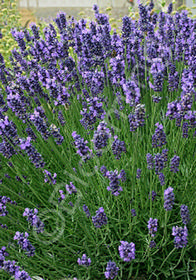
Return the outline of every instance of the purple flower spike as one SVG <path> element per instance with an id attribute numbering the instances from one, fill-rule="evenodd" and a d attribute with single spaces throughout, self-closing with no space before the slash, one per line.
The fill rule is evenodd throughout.
<path id="1" fill-rule="evenodd" d="M 108 187 L 107 188 L 108 191 L 111 191 L 112 194 L 116 196 L 118 196 L 120 191 L 124 191 L 123 190 L 121 186 L 119 186 L 119 180 L 121 176 L 117 174 L 119 173 L 118 172 L 116 169 L 113 173 L 113 171 L 108 171 L 107 170 L 106 175 L 110 181 L 110 183 Z"/>
<path id="2" fill-rule="evenodd" d="M 169 187 L 164 191 L 164 207 L 166 211 L 168 211 L 172 209 L 173 208 L 174 200 L 175 197 L 173 192 L 173 188 Z"/>
<path id="3" fill-rule="evenodd" d="M 83 210 L 88 218 L 89 217 L 91 216 L 88 206 L 87 207 L 84 203 L 83 208 Z"/>
<path id="4" fill-rule="evenodd" d="M 170 171 L 175 173 L 179 171 L 178 166 L 179 168 L 180 157 L 176 155 L 171 159 L 170 164 Z"/>
<path id="5" fill-rule="evenodd" d="M 119 268 L 120 267 L 117 267 L 115 262 L 113 262 L 110 260 L 107 264 L 105 275 L 106 279 L 113 279 L 117 276 Z"/>
<path id="6" fill-rule="evenodd" d="M 164 131 L 163 130 L 163 125 L 162 125 L 158 123 L 156 123 L 155 126 L 157 127 L 155 131 L 155 133 L 152 137 L 152 146 L 156 148 L 157 147 L 161 147 L 167 143 L 166 139 L 166 135 Z"/>
<path id="7" fill-rule="evenodd" d="M 151 200 L 154 201 L 156 196 L 157 196 L 156 192 L 154 191 L 152 191 L 149 195 L 149 199 L 153 199 Z"/>
<path id="8" fill-rule="evenodd" d="M 28 239 L 28 235 L 29 236 L 27 232 L 25 232 L 25 234 L 18 232 L 16 232 L 14 238 L 14 240 L 18 240 L 18 244 L 21 248 L 27 252 L 26 254 L 29 256 L 33 256 L 35 253 L 35 249 Z"/>
<path id="9" fill-rule="evenodd" d="M 135 244 L 131 242 L 132 243 L 128 243 L 127 241 L 120 241 L 121 243 L 122 244 L 118 247 L 120 256 L 125 262 L 128 262 L 132 260 L 133 259 L 135 259 Z"/>
<path id="10" fill-rule="evenodd" d="M 42 222 L 41 221 L 37 215 L 38 214 L 38 210 L 36 209 L 32 210 L 34 209 L 25 208 L 25 210 L 23 214 L 23 216 L 27 216 L 27 222 L 28 220 L 35 229 L 37 233 L 42 233 L 44 230 L 44 223 Z"/>
<path id="11" fill-rule="evenodd" d="M 72 182 L 70 182 L 70 185 L 66 184 L 66 189 L 69 194 L 75 193 L 73 194 L 77 193 L 76 187 L 74 186 Z"/>
<path id="12" fill-rule="evenodd" d="M 149 234 L 152 236 L 150 237 L 155 237 L 155 233 L 157 232 L 158 220 L 156 219 L 150 218 L 148 222 L 148 224 Z"/>
<path id="13" fill-rule="evenodd" d="M 104 208 L 102 207 L 100 208 L 96 211 L 96 216 L 93 216 L 92 219 L 93 223 L 96 228 L 100 228 L 102 225 L 106 225 L 107 223 L 107 217 L 105 213 L 104 212 Z"/>
<path id="14" fill-rule="evenodd" d="M 184 228 L 176 226 L 172 228 L 172 234 L 175 238 L 174 239 L 174 246 L 177 248 L 181 248 L 186 247 L 187 243 L 188 243 L 187 239 L 188 233 L 188 231 L 185 225 Z"/>
<path id="15" fill-rule="evenodd" d="M 181 211 L 180 212 L 183 224 L 185 224 L 185 225 L 189 223 L 190 222 L 190 218 L 189 213 L 188 206 L 184 205 L 181 205 Z"/>
<path id="16" fill-rule="evenodd" d="M 82 259 L 78 258 L 78 261 L 77 261 L 79 265 L 86 266 L 86 267 L 90 266 L 91 262 L 91 260 L 89 257 L 88 260 L 86 254 L 83 254 Z"/>

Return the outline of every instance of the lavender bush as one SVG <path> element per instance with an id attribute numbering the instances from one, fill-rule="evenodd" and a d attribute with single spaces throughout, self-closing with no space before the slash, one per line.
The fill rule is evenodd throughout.
<path id="1" fill-rule="evenodd" d="M 11 33 L 17 45 L 10 54 L 9 63 L 5 63 L 4 55 L 0 54 L 0 235 L 0 278 L 4 280 L 13 279 L 42 279 L 46 280 L 77 279 L 138 279 L 141 275 L 146 279 L 194 279 L 196 274 L 195 266 L 196 252 L 195 217 L 196 118 L 196 21 L 190 18 L 186 10 L 173 13 L 171 3 L 167 12 L 155 12 L 152 1 L 146 6 L 139 4 L 139 20 L 126 16 L 122 20 L 121 35 L 111 28 L 108 15 L 100 13 L 97 5 L 92 6 L 96 16 L 94 21 L 69 19 L 62 11 L 54 20 L 43 29 L 33 23 L 29 29 L 20 29 L 12 28 Z"/>

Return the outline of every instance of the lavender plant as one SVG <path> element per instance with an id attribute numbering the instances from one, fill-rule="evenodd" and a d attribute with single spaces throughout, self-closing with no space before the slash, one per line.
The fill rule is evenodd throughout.
<path id="1" fill-rule="evenodd" d="M 136 279 L 142 275 L 147 279 L 194 279 L 196 253 L 195 217 L 196 117 L 196 51 L 196 21 L 189 17 L 187 11 L 172 13 L 172 4 L 166 12 L 155 13 L 152 0 L 147 6 L 139 4 L 139 20 L 127 16 L 122 19 L 121 35 L 111 28 L 108 16 L 100 12 L 98 6 L 94 4 L 95 21 L 77 20 L 68 17 L 62 12 L 43 30 L 34 24 L 28 29 L 12 28 L 11 33 L 17 45 L 12 51 L 9 60 L 10 68 L 5 62 L 4 54 L 0 54 L 0 221 L 1 228 L 0 249 L 0 278 L 6 280 L 12 276 L 16 279 L 31 279 L 35 276 L 45 280 L 70 278 L 75 279 Z"/>

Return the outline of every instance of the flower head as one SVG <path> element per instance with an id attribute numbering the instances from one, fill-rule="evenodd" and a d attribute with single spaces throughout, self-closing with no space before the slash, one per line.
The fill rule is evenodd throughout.
<path id="1" fill-rule="evenodd" d="M 113 262 L 110 260 L 107 264 L 105 275 L 106 278 L 109 279 L 113 279 L 117 276 L 119 268 L 119 267 L 116 266 L 115 262 Z"/>
<path id="2" fill-rule="evenodd" d="M 129 243 L 126 241 L 120 241 L 121 243 L 122 244 L 118 247 L 120 256 L 125 262 L 128 262 L 132 260 L 133 259 L 135 259 L 135 244 L 133 242 Z"/>

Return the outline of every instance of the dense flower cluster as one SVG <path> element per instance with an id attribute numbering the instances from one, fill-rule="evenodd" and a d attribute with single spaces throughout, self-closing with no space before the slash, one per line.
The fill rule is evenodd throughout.
<path id="1" fill-rule="evenodd" d="M 110 183 L 108 187 L 107 188 L 108 191 L 112 191 L 111 192 L 113 195 L 118 196 L 120 191 L 124 191 L 123 190 L 121 186 L 119 186 L 119 183 L 120 175 L 119 175 L 117 170 L 113 171 L 108 171 L 107 170 L 106 175 L 110 181 Z"/>
<path id="2" fill-rule="evenodd" d="M 91 157 L 91 153 L 90 155 L 89 152 L 92 153 L 92 149 L 91 151 L 88 146 L 85 145 L 89 142 L 86 140 L 85 142 L 83 138 L 74 131 L 72 134 L 72 138 L 73 137 L 75 141 L 74 142 L 76 148 L 78 149 L 77 152 L 82 158 L 83 161 L 85 161 Z"/>
<path id="3" fill-rule="evenodd" d="M 170 210 L 173 208 L 174 201 L 175 195 L 174 197 L 173 189 L 172 187 L 168 187 L 164 192 L 164 206 L 165 210 L 169 211 Z"/>
<path id="4" fill-rule="evenodd" d="M 157 127 L 155 131 L 155 133 L 152 137 L 152 146 L 155 147 L 161 147 L 167 143 L 166 140 L 166 135 L 163 130 L 163 125 L 162 125 L 158 123 L 156 123 L 155 126 Z"/>
<path id="5" fill-rule="evenodd" d="M 100 122 L 98 126 L 96 131 L 94 132 L 94 136 L 92 141 L 94 144 L 94 148 L 97 152 L 96 154 L 97 156 L 101 156 L 102 154 L 102 149 L 106 147 L 108 143 L 108 139 L 112 136 L 111 135 L 109 128 L 105 127 L 108 125 L 104 122 Z"/>
<path id="6" fill-rule="evenodd" d="M 156 219 L 150 218 L 148 222 L 148 224 L 149 234 L 152 236 L 150 237 L 155 237 L 155 233 L 157 232 L 158 220 Z"/>
<path id="7" fill-rule="evenodd" d="M 23 270 L 19 270 L 21 269 L 20 267 L 16 265 L 16 261 L 9 261 L 11 260 L 6 261 L 5 258 L 6 257 L 10 255 L 6 252 L 6 247 L 3 246 L 0 250 L 0 269 L 2 269 L 8 273 L 12 276 L 17 280 L 29 280 L 33 279 L 28 275 L 28 273 Z"/>
<path id="8" fill-rule="evenodd" d="M 178 166 L 179 168 L 180 157 L 175 155 L 171 160 L 170 163 L 170 171 L 174 172 L 175 173 L 179 171 Z"/>
<path id="9" fill-rule="evenodd" d="M 4 196 L 0 196 L 0 216 L 4 216 L 8 215 L 8 211 L 6 207 L 7 202 L 8 203 L 12 204 L 16 204 L 16 202 L 11 200 L 9 197 Z"/>
<path id="10" fill-rule="evenodd" d="M 27 222 L 28 220 L 35 229 L 37 233 L 42 233 L 44 230 L 44 224 L 39 218 L 37 215 L 38 214 L 38 210 L 36 209 L 32 210 L 34 209 L 25 208 L 24 214 L 22 215 L 27 217 Z"/>
<path id="11" fill-rule="evenodd" d="M 105 208 L 101 207 L 96 211 L 96 215 L 92 217 L 92 219 L 93 223 L 96 228 L 100 228 L 102 226 L 107 224 L 107 219 L 108 219 L 105 213 L 104 214 L 104 209 Z"/>
<path id="12" fill-rule="evenodd" d="M 35 253 L 35 249 L 33 245 L 32 245 L 28 239 L 29 234 L 26 231 L 24 235 L 24 233 L 16 232 L 14 238 L 14 240 L 18 240 L 18 244 L 22 249 L 26 251 L 27 256 L 33 256 Z"/>
<path id="13" fill-rule="evenodd" d="M 45 170 L 43 171 L 45 179 L 44 180 L 45 183 L 49 182 L 49 184 L 54 184 L 52 185 L 56 184 L 56 179 L 54 179 L 58 176 L 57 175 L 56 173 L 54 173 L 52 177 L 52 174 L 47 170 Z"/>
<path id="14" fill-rule="evenodd" d="M 152 0 L 146 6 L 139 2 L 139 19 L 123 16 L 121 34 L 111 28 L 108 15 L 100 13 L 98 5 L 94 4 L 95 22 L 84 19 L 76 21 L 73 16 L 69 18 L 61 11 L 54 20 L 54 26 L 51 22 L 42 30 L 34 24 L 30 24 L 30 29 L 12 29 L 11 33 L 18 46 L 10 51 L 10 67 L 6 67 L 7 62 L 0 53 L 0 152 L 3 157 L 0 168 L 4 170 L 0 183 L 4 191 L 5 182 L 20 195 L 24 202 L 28 196 L 26 190 L 26 176 L 22 173 L 28 170 L 26 163 L 29 159 L 32 164 L 30 170 L 37 174 L 44 174 L 44 186 L 49 190 L 55 185 L 58 171 L 58 181 L 64 180 L 60 169 L 53 174 L 44 168 L 64 167 L 64 155 L 68 165 L 66 170 L 76 171 L 72 179 L 77 183 L 78 191 L 73 183 L 64 184 L 65 190 L 58 190 L 59 195 L 57 209 L 58 214 L 66 198 L 73 194 L 73 201 L 67 203 L 72 207 L 81 201 L 79 189 L 87 176 L 88 186 L 83 188 L 83 201 L 77 214 L 85 219 L 75 221 L 75 214 L 71 218 L 74 229 L 81 225 L 81 242 L 74 244 L 74 248 L 88 245 L 89 234 L 84 237 L 82 230 L 84 222 L 89 223 L 91 218 L 93 226 L 100 229 L 96 230 L 96 237 L 103 236 L 103 226 L 107 224 L 106 228 L 117 240 L 106 241 L 105 236 L 103 241 L 107 247 L 106 252 L 111 255 L 116 241 L 122 244 L 117 248 L 122 261 L 129 262 L 135 258 L 135 243 L 119 240 L 126 226 L 121 210 L 139 227 L 131 233 L 136 241 L 135 233 L 139 232 L 143 227 L 139 220 L 147 209 L 155 211 L 163 195 L 161 187 L 172 181 L 178 182 L 180 177 L 172 173 L 177 173 L 183 156 L 174 155 L 168 164 L 168 149 L 161 149 L 166 143 L 171 152 L 181 142 L 188 151 L 192 137 L 196 137 L 196 113 L 195 109 L 196 93 L 196 20 L 189 17 L 187 11 L 172 12 L 174 6 L 171 2 L 167 8 L 167 12 L 157 12 Z M 138 261 L 136 266 L 125 266 L 124 271 L 118 276 L 119 267 L 105 255 L 103 260 L 98 245 L 95 253 L 101 257 L 96 263 L 107 264 L 105 275 L 107 279 L 131 277 L 141 267 Z M 174 245 L 176 249 L 186 247 L 188 234 L 187 226 L 190 222 L 189 207 L 183 204 L 180 208 L 180 214 L 184 227 L 173 226 Z M 3 246 L 0 251 L 0 268 L 7 272 L 17 280 L 30 280 L 29 274 L 19 268 L 14 261 L 4 260 L 8 255 Z M 44 225 L 37 215 L 38 209 L 25 208 L 23 215 L 39 234 L 44 231 Z M 172 186 L 164 190 L 164 209 L 171 212 L 170 218 L 172 226 L 178 223 L 172 213 L 175 198 Z M 35 249 L 28 239 L 28 234 L 17 231 L 14 238 L 28 256 L 34 256 Z M 150 218 L 147 225 L 148 231 L 147 238 L 142 238 L 140 247 L 143 248 L 142 240 L 149 240 L 149 248 L 155 248 L 156 244 L 154 239 L 158 231 L 158 219 Z M 0 217 L 7 219 L 7 203 L 16 204 L 5 196 L 0 196 Z M 143 168 L 143 159 L 137 152 L 146 151 L 151 140 L 152 148 L 156 153 L 146 153 L 147 169 Z M 87 267 L 91 266 L 91 259 L 84 254 L 77 261 L 79 265 Z M 100 192 L 95 189 L 109 181 L 107 188 L 115 198 L 106 191 Z M 171 232 L 164 231 L 163 242 L 159 242 L 159 247 L 171 238 Z M 33 174 L 29 174 L 27 187 L 34 192 L 32 183 Z M 165 260 L 161 273 L 167 270 L 169 264 Z M 96 206 L 96 216 L 91 216 L 90 209 Z M 177 131 L 181 133 L 181 141 L 176 141 Z M 105 204 L 105 197 L 99 194 L 108 195 L 108 205 Z M 0 224 L 1 230 L 7 229 L 7 224 Z M 88 279 L 92 278 L 92 270 L 88 269 Z M 94 147 L 95 155 L 87 145 L 88 143 Z M 178 273 L 186 273 L 189 278 L 189 271 L 184 269 Z M 84 162 L 76 155 L 71 157 L 74 149 Z M 113 154 L 118 161 L 109 159 Z M 123 189 L 120 185 L 120 180 L 125 183 Z M 168 256 L 170 246 L 165 246 Z M 36 204 L 38 197 L 30 201 Z M 154 120 L 156 129 L 152 134 Z M 42 155 L 37 151 L 39 146 L 42 151 Z M 94 174 L 89 179 L 89 170 Z M 69 139 L 71 130 L 73 139 Z M 103 209 L 107 209 L 108 218 Z M 160 274 L 161 280 L 166 275 Z M 164 211 L 160 211 L 160 222 L 161 216 Z M 47 144 L 47 149 L 41 145 Z M 84 178 L 79 178 L 80 172 Z M 18 206 L 16 213 L 21 210 Z M 118 197 L 122 190 L 122 197 Z M 127 155 L 121 157 L 123 152 Z M 0 38 L 5 35 L 0 33 Z M 149 197 L 143 197 L 149 193 Z"/>
<path id="15" fill-rule="evenodd" d="M 79 265 L 86 266 L 86 267 L 90 266 L 91 262 L 91 260 L 89 257 L 88 260 L 86 254 L 83 254 L 82 257 L 82 259 L 78 258 L 78 261 L 77 261 Z"/>
<path id="16" fill-rule="evenodd" d="M 114 142 L 112 144 L 112 151 L 115 156 L 116 159 L 120 159 L 121 155 L 122 152 L 126 152 L 125 142 L 124 141 L 120 141 L 118 138 L 118 136 L 114 136 Z"/>
<path id="17" fill-rule="evenodd" d="M 66 189 L 69 194 L 76 193 L 77 193 L 76 187 L 74 186 L 72 182 L 70 182 L 69 186 L 67 183 L 66 185 Z"/>
<path id="18" fill-rule="evenodd" d="M 174 244 L 176 248 L 182 248 L 187 246 L 188 241 L 187 239 L 188 235 L 188 231 L 186 226 L 184 226 L 184 228 L 176 226 L 172 228 L 172 234 L 174 237 Z"/>
<path id="19" fill-rule="evenodd" d="M 188 206 L 183 204 L 182 206 L 181 204 L 180 211 L 180 212 L 183 224 L 185 224 L 185 225 L 189 223 L 190 222 L 190 218 Z"/>
<path id="20" fill-rule="evenodd" d="M 135 244 L 133 242 L 129 243 L 126 241 L 120 241 L 121 245 L 118 248 L 120 256 L 125 262 L 128 262 L 134 259 L 135 259 Z"/>
<path id="21" fill-rule="evenodd" d="M 105 275 L 106 279 L 113 279 L 118 275 L 119 267 L 117 267 L 115 262 L 113 262 L 110 260 L 107 264 Z"/>

